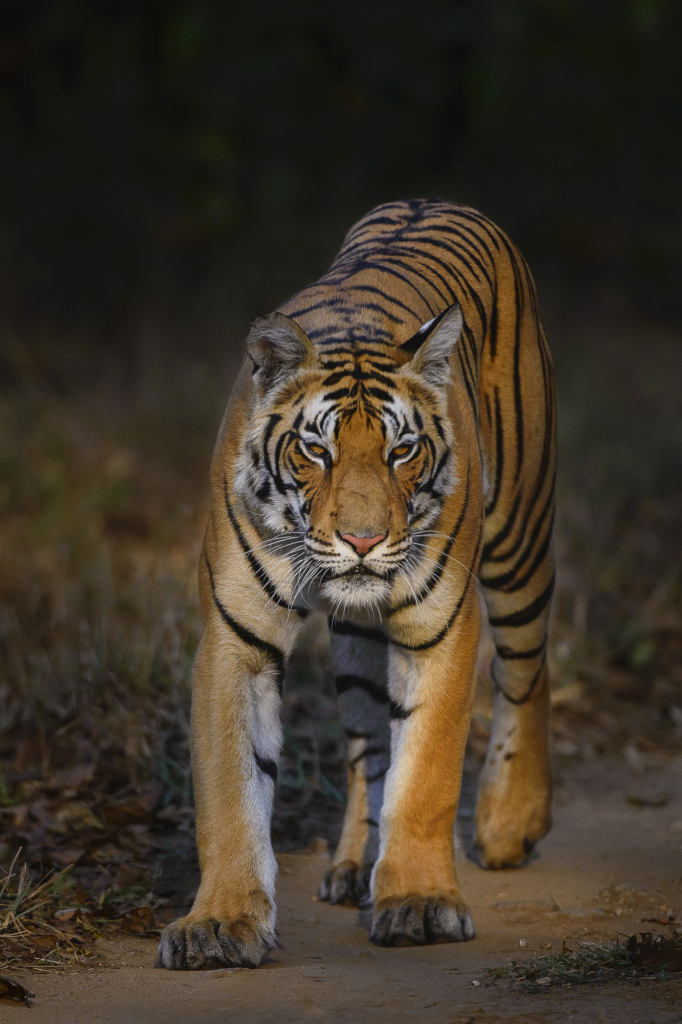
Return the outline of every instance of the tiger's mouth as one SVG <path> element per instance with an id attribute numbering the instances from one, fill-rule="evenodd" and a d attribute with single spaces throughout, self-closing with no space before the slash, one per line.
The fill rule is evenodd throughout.
<path id="1" fill-rule="evenodd" d="M 321 581 L 320 595 L 328 601 L 331 611 L 337 611 L 341 607 L 350 612 L 353 608 L 367 610 L 380 608 L 388 599 L 391 591 L 391 582 L 392 572 L 380 573 L 369 567 L 361 564 L 338 573 L 329 570 Z"/>
<path id="2" fill-rule="evenodd" d="M 331 577 L 338 580 L 343 579 L 351 579 L 359 577 L 371 577 L 384 581 L 389 576 L 389 572 L 378 572 L 364 564 L 358 564 L 349 569 L 337 574 L 333 574 Z"/>

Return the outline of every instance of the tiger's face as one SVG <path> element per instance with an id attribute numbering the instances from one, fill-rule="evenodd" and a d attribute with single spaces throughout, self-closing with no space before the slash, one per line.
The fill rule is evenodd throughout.
<path id="1" fill-rule="evenodd" d="M 256 405 L 238 468 L 236 487 L 251 513 L 274 535 L 293 535 L 301 541 L 293 557 L 301 587 L 314 584 L 334 608 L 372 608 L 385 603 L 396 575 L 410 571 L 421 534 L 433 524 L 455 482 L 455 445 L 447 413 L 448 366 L 442 343 L 425 359 L 421 347 L 413 359 L 401 362 L 400 355 L 337 348 L 334 354 L 318 353 L 295 323 L 277 313 L 267 320 L 271 330 L 250 338 L 249 351 L 254 361 L 257 390 Z M 298 363 L 281 369 L 281 339 L 276 361 L 272 353 L 273 318 L 286 343 L 299 342 Z"/>

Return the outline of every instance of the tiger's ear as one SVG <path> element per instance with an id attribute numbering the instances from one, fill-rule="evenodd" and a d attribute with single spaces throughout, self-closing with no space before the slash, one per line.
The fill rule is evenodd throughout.
<path id="1" fill-rule="evenodd" d="M 265 392 L 292 376 L 302 367 L 315 365 L 317 361 L 314 346 L 303 330 L 294 320 L 279 312 L 274 312 L 258 317 L 252 322 L 251 329 L 246 341 L 247 352 L 254 364 L 254 377 L 261 391 Z"/>
<path id="2" fill-rule="evenodd" d="M 454 304 L 436 317 L 424 324 L 414 336 L 400 346 L 400 350 L 408 355 L 414 353 L 406 366 L 411 372 L 420 374 L 428 383 L 437 386 L 443 386 L 448 382 L 449 376 L 448 360 L 461 334 L 463 326 L 463 318 L 460 305 Z"/>

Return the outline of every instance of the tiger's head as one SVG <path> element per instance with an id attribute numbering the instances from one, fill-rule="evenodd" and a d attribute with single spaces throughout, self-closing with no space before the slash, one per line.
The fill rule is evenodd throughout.
<path id="1" fill-rule="evenodd" d="M 418 538 L 433 524 L 455 483 L 455 445 L 448 411 L 449 359 L 462 329 L 461 309 L 455 305 L 425 325 L 401 348 L 376 345 L 357 347 L 340 343 L 317 350 L 297 322 L 277 312 L 255 320 L 246 347 L 253 364 L 254 406 L 238 463 L 235 485 L 251 516 L 275 536 L 292 535 L 300 541 L 295 568 L 302 585 L 315 582 L 332 607 L 371 608 L 385 603 L 397 574 L 408 573 Z"/>

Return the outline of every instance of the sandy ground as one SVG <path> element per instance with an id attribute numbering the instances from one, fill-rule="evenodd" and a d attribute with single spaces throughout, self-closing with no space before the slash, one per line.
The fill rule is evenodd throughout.
<path id="1" fill-rule="evenodd" d="M 459 828 L 459 877 L 473 913 L 479 937 L 471 943 L 417 948 L 382 949 L 371 946 L 356 910 L 317 903 L 314 894 L 328 858 L 323 852 L 280 855 L 279 930 L 283 945 L 261 969 L 174 973 L 152 969 L 156 943 L 144 939 L 98 940 L 102 966 L 61 973 L 18 973 L 11 975 L 37 994 L 29 1019 L 35 1024 L 137 1023 L 156 1024 L 325 1021 L 364 1022 L 417 1019 L 450 1024 L 530 1024 L 559 1021 L 625 1024 L 667 1024 L 682 1020 L 682 982 L 619 982 L 528 994 L 489 978 L 485 970 L 515 958 L 561 949 L 565 937 L 608 938 L 643 930 L 666 931 L 663 925 L 642 923 L 642 919 L 682 911 L 682 761 L 659 765 L 638 776 L 621 761 L 598 760 L 560 767 L 554 809 L 554 827 L 533 860 L 521 870 L 484 872 L 466 856 L 472 821 L 472 784 L 464 791 Z M 0 1021 L 15 1020 L 26 1012 L 22 1006 L 0 1003 Z M 669 798 L 665 807 L 634 806 L 627 797 Z"/>

